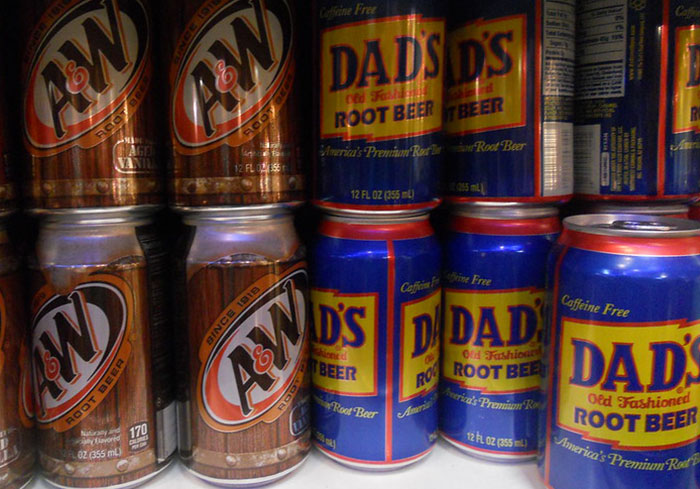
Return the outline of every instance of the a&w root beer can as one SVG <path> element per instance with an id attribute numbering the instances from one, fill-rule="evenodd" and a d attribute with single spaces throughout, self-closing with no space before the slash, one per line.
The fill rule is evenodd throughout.
<path id="1" fill-rule="evenodd" d="M 564 220 L 564 229 L 549 258 L 548 287 L 550 313 L 544 358 L 546 394 L 541 412 L 540 439 L 540 468 L 546 487 L 554 489 L 698 488 L 698 455 L 700 390 L 700 224 L 691 220 L 626 214 L 575 215 Z"/>
<path id="2" fill-rule="evenodd" d="M 24 283 L 20 259 L 13 251 L 3 222 L 6 216 L 0 216 L 0 257 L 0 489 L 17 489 L 28 483 L 32 476 L 34 464 L 33 403 L 31 388 L 31 369 L 28 346 L 28 335 L 24 296 Z"/>
<path id="3" fill-rule="evenodd" d="M 295 0 L 195 0 L 167 1 L 168 19 L 172 20 L 166 36 L 167 56 L 170 60 L 170 112 L 173 167 L 170 176 L 171 200 L 177 206 L 195 206 L 257 204 L 297 201 L 305 199 L 305 180 L 301 152 L 303 128 L 300 124 L 299 93 L 301 73 L 296 59 L 301 26 L 296 17 Z"/>
<path id="4" fill-rule="evenodd" d="M 25 172 L 25 190 L 30 208 L 110 207 L 161 203 L 162 184 L 156 151 L 157 138 L 152 58 L 154 37 L 149 0 L 33 0 L 23 3 L 24 42 L 23 67 L 23 117 L 25 146 L 28 153 L 28 166 Z"/>
<path id="5" fill-rule="evenodd" d="M 145 481 L 165 467 L 176 449 L 176 416 L 170 379 L 167 306 L 164 302 L 165 253 L 148 220 L 121 212 L 106 214 L 58 214 L 45 218 L 39 233 L 35 259 L 31 266 L 32 359 L 39 458 L 43 474 L 51 484 L 61 487 L 128 487 Z"/>
<path id="6" fill-rule="evenodd" d="M 370 470 L 388 470 L 408 465 L 429 454 L 437 438 L 437 384 L 439 372 L 439 327 L 441 312 L 440 267 L 440 249 L 426 212 L 416 211 L 388 217 L 374 214 L 368 220 L 347 214 L 325 215 L 313 250 L 312 277 L 312 335 L 313 427 L 316 446 L 329 457 L 348 466 Z"/>
<path id="7" fill-rule="evenodd" d="M 310 451 L 309 426 L 310 419 L 308 357 L 308 279 L 304 250 L 295 233 L 291 211 L 277 206 L 255 206 L 233 209 L 204 210 L 187 214 L 183 220 L 189 228 L 188 247 L 180 265 L 179 287 L 184 290 L 185 310 L 181 316 L 187 333 L 189 369 L 189 388 L 184 400 L 180 452 L 188 469 L 199 478 L 219 485 L 242 486 L 271 482 L 293 471 L 304 461 Z"/>

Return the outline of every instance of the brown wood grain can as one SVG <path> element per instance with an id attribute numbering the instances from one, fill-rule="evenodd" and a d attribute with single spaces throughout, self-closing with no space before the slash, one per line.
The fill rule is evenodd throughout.
<path id="1" fill-rule="evenodd" d="M 170 376 L 167 308 L 163 282 L 167 272 L 167 255 L 148 218 L 120 211 L 106 214 L 54 214 L 43 220 L 39 232 L 35 258 L 30 265 L 32 332 L 31 360 L 33 365 L 39 459 L 43 474 L 51 484 L 61 487 L 130 487 L 153 477 L 171 460 L 176 448 L 176 409 Z"/>
<path id="2" fill-rule="evenodd" d="M 30 481 L 34 465 L 33 408 L 28 343 L 28 335 L 24 297 L 24 284 L 20 261 L 11 246 L 3 222 L 0 222 L 0 489 L 18 489 Z"/>
<path id="3" fill-rule="evenodd" d="M 167 14 L 171 28 L 164 34 L 165 56 L 169 60 L 170 98 L 170 125 L 173 159 L 169 182 L 172 203 L 177 206 L 195 206 L 265 204 L 304 200 L 305 184 L 302 150 L 303 125 L 301 119 L 297 29 L 294 0 L 178 0 L 166 2 Z"/>
<path id="4" fill-rule="evenodd" d="M 187 332 L 189 385 L 183 400 L 180 430 L 180 453 L 188 469 L 198 477 L 219 485 L 242 486 L 271 482 L 291 472 L 304 461 L 310 450 L 309 425 L 309 384 L 308 279 L 304 248 L 300 245 L 294 229 L 291 212 L 280 207 L 259 206 L 250 208 L 187 214 L 184 220 L 189 229 L 188 250 L 182 262 L 179 284 L 184 290 L 186 309 L 181 314 Z"/>
<path id="5" fill-rule="evenodd" d="M 157 153 L 158 129 L 155 118 L 157 78 L 153 68 L 154 33 L 150 9 L 151 0 L 29 0 L 23 3 L 24 49 L 22 57 L 23 98 L 22 103 L 24 141 L 28 159 L 25 174 L 25 191 L 29 207 L 43 209 L 126 206 L 162 203 L 163 177 Z"/>

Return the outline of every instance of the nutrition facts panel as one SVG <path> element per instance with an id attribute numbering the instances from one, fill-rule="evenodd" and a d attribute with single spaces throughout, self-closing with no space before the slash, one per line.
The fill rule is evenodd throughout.
<path id="1" fill-rule="evenodd" d="M 625 77 L 627 34 L 627 2 L 623 0 L 592 0 L 579 3 L 577 14 L 577 75 L 577 99 L 585 99 L 615 97 L 622 97 L 625 93 L 624 81 Z"/>
<path id="2" fill-rule="evenodd" d="M 543 63 L 545 75 L 543 79 L 543 94 L 545 95 L 573 97 L 574 93 L 573 81 L 575 40 L 574 36 L 575 22 L 575 0 L 549 0 L 544 3 Z"/>

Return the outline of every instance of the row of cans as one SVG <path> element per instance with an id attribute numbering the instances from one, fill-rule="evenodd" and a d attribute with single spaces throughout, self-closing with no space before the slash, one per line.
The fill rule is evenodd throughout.
<path id="1" fill-rule="evenodd" d="M 700 192 L 698 124 L 698 31 L 700 5 L 679 1 L 538 0 L 526 4 L 512 0 L 481 3 L 381 0 L 363 2 L 318 0 L 310 7 L 287 0 L 203 2 L 99 1 L 41 0 L 22 6 L 22 128 L 27 157 L 25 189 L 31 208 L 41 209 L 161 204 L 164 181 L 162 160 L 169 159 L 171 202 L 181 207 L 302 201 L 306 198 L 308 153 L 314 153 L 313 196 L 317 205 L 350 209 L 430 207 L 439 201 L 442 163 L 446 161 L 446 195 L 456 201 L 562 202 L 574 191 L 585 198 L 625 200 L 687 200 Z M 163 117 L 169 121 L 170 144 L 167 158 L 161 151 Z M 316 41 L 305 38 L 308 17 L 313 18 Z M 14 196 L 3 174 L 1 198 Z M 153 21 L 152 10 L 163 7 L 160 26 Z M 313 99 L 315 120 L 302 119 Z M 313 43 L 315 70 L 305 64 Z M 313 152 L 305 144 L 315 139 Z"/>
<path id="2" fill-rule="evenodd" d="M 428 455 L 439 435 L 467 453 L 495 460 L 522 460 L 537 456 L 548 488 L 567 489 L 626 488 L 633 482 L 649 489 L 663 482 L 682 489 L 697 485 L 695 462 L 700 430 L 698 422 L 700 355 L 698 297 L 700 286 L 700 225 L 691 220 L 627 214 L 578 215 L 566 219 L 562 236 L 556 208 L 471 206 L 453 211 L 442 249 L 424 212 L 365 220 L 343 212 L 324 215 L 307 263 L 288 208 L 265 206 L 186 213 L 183 237 L 175 253 L 176 335 L 168 328 L 167 253 L 158 239 L 152 217 L 135 213 L 54 214 L 42 220 L 35 259 L 30 260 L 30 321 L 26 323 L 19 260 L 3 246 L 1 380 L 5 386 L 0 423 L 0 480 L 3 486 L 19 488 L 32 473 L 31 426 L 35 424 L 39 462 L 48 481 L 60 487 L 125 487 L 145 481 L 167 465 L 177 448 L 190 472 L 209 482 L 231 485 L 271 482 L 294 470 L 308 456 L 312 435 L 318 449 L 338 462 L 365 469 L 398 468 Z M 177 382 L 170 382 L 172 356 L 177 357 Z"/>

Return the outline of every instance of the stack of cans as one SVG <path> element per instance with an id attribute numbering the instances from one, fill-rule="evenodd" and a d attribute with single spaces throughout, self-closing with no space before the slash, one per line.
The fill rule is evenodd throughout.
<path id="1" fill-rule="evenodd" d="M 573 190 L 573 96 L 575 1 L 537 1 L 528 3 L 507 1 L 483 2 L 478 5 L 452 2 L 448 26 L 446 100 L 447 201 L 451 204 L 446 235 L 443 271 L 444 307 L 440 395 L 440 430 L 443 437 L 458 449 L 475 456 L 497 461 L 520 461 L 534 458 L 538 452 L 537 427 L 544 319 L 546 258 L 560 231 L 557 205 L 570 200 Z"/>
<path id="2" fill-rule="evenodd" d="M 306 458 L 310 450 L 309 411 L 308 331 L 309 289 L 305 251 L 295 231 L 293 211 L 305 198 L 299 104 L 300 84 L 298 8 L 293 1 L 185 1 L 167 2 L 165 16 L 172 21 L 165 36 L 164 58 L 169 64 L 169 103 L 172 161 L 169 183 L 172 207 L 181 214 L 186 228 L 175 256 L 178 320 L 181 332 L 177 350 L 180 358 L 179 415 L 180 454 L 187 469 L 199 478 L 219 485 L 246 486 L 271 482 L 296 469 Z"/>
<path id="3" fill-rule="evenodd" d="M 33 371 L 33 398 L 26 378 L 3 392 L 12 394 L 20 388 L 22 408 L 16 410 L 25 426 L 32 418 L 36 428 L 38 457 L 45 479 L 58 487 L 129 487 L 153 477 L 171 461 L 176 450 L 176 413 L 169 357 L 166 279 L 168 257 L 155 225 L 155 213 L 163 203 L 163 178 L 158 151 L 155 106 L 154 31 L 150 6 L 139 0 L 115 2 L 56 2 L 40 0 L 23 9 L 22 103 L 23 127 L 27 156 L 25 194 L 28 210 L 40 218 L 36 252 L 30 260 L 29 289 L 31 340 L 29 351 L 3 359 L 23 366 L 21 372 Z M 23 301 L 14 298 L 0 308 L 13 322 Z M 10 436 L 13 440 L 26 438 L 20 426 Z M 3 265 L 3 273 L 12 278 L 14 267 Z"/>
<path id="4" fill-rule="evenodd" d="M 324 212 L 311 254 L 313 425 L 315 443 L 322 453 L 345 465 L 373 470 L 393 469 L 419 460 L 430 452 L 437 438 L 437 393 L 441 307 L 439 245 L 428 216 L 440 201 L 440 179 L 443 160 L 442 131 L 446 1 L 396 1 L 372 0 L 360 3 L 321 0 L 316 6 L 317 119 L 314 202 Z"/>

